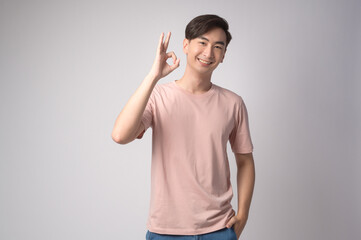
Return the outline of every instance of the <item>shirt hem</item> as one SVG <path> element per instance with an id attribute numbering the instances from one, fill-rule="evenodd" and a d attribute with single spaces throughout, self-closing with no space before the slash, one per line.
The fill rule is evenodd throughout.
<path id="1" fill-rule="evenodd" d="M 159 234 L 178 235 L 196 235 L 209 233 L 220 230 L 221 229 L 226 228 L 226 224 L 220 224 L 210 227 L 198 229 L 172 229 L 166 228 L 168 229 L 160 228 L 154 228 L 148 225 L 147 226 L 148 230 L 151 232 Z"/>
<path id="2" fill-rule="evenodd" d="M 245 150 L 232 149 L 233 153 L 238 153 L 242 154 L 253 153 L 253 149 Z"/>

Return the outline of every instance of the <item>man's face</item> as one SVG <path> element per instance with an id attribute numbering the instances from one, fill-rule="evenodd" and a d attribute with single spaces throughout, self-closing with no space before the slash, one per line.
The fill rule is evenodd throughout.
<path id="1" fill-rule="evenodd" d="M 183 46 L 183 50 L 187 57 L 187 65 L 197 71 L 201 73 L 209 73 L 213 71 L 217 67 L 219 63 L 223 62 L 226 50 L 226 35 L 222 28 L 215 28 L 202 35 L 197 38 L 190 40 L 184 38 Z"/>

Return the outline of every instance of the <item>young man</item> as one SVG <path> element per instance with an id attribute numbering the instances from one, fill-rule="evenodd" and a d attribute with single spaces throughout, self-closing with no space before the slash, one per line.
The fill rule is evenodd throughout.
<path id="1" fill-rule="evenodd" d="M 147 239 L 195 239 L 200 239 L 209 240 L 238 239 L 246 223 L 254 187 L 255 173 L 252 151 L 253 147 L 249 130 L 246 106 L 240 96 L 211 82 L 212 73 L 223 60 L 231 37 L 226 20 L 215 15 L 202 15 L 193 19 L 186 27 L 183 50 L 187 57 L 187 63 L 184 75 L 181 79 L 162 84 L 155 84 L 179 66 L 180 61 L 173 52 L 167 52 L 170 36 L 169 32 L 165 40 L 163 32 L 160 37 L 155 60 L 150 72 L 122 110 L 116 120 L 112 134 L 113 140 L 118 143 L 125 144 L 143 136 L 145 130 L 152 126 L 153 132 L 151 179 L 151 198 L 147 228 Z M 226 147 L 228 140 L 235 155 L 237 167 L 238 213 L 232 209 L 231 200 L 233 196 Z M 168 57 L 173 59 L 173 65 L 166 64 Z"/>

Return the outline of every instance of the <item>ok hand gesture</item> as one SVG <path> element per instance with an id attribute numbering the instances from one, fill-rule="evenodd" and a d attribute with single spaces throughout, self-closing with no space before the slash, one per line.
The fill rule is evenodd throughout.
<path id="1" fill-rule="evenodd" d="M 179 67 L 180 59 L 177 59 L 177 58 L 174 52 L 166 52 L 167 50 L 171 33 L 169 32 L 163 44 L 164 33 L 161 34 L 160 37 L 156 55 L 155 59 L 150 72 L 149 74 L 158 80 L 166 76 L 178 67 Z M 168 57 L 173 59 L 173 64 L 171 65 L 170 66 L 167 62 Z"/>

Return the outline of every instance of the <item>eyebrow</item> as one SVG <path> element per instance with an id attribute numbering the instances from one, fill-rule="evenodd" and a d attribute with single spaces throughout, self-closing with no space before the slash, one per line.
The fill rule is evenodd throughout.
<path id="1" fill-rule="evenodd" d="M 209 39 L 205 38 L 207 37 L 202 36 L 198 37 L 203 40 L 205 40 L 209 42 Z M 222 41 L 217 41 L 216 44 L 220 44 L 224 46 L 226 44 Z"/>

